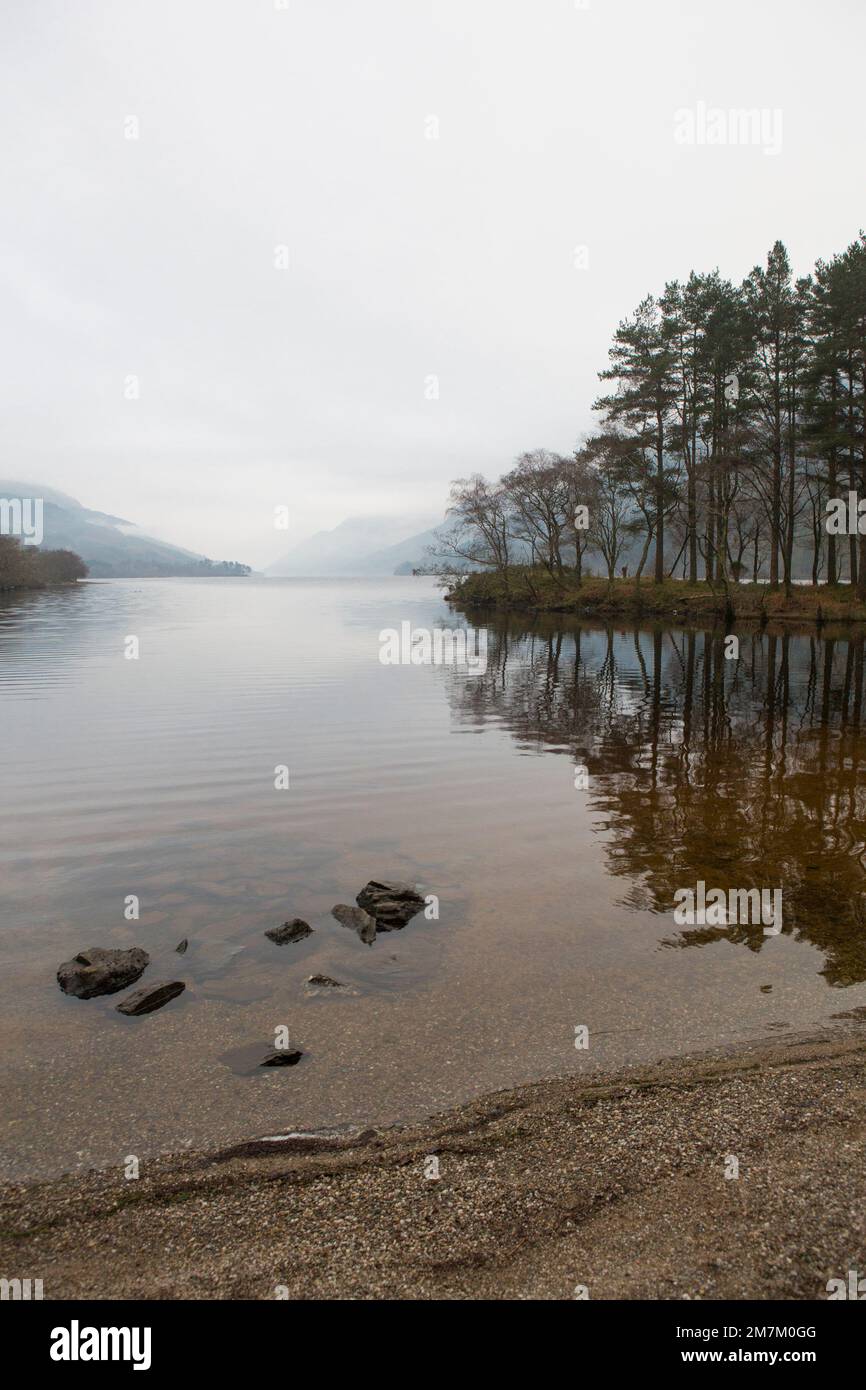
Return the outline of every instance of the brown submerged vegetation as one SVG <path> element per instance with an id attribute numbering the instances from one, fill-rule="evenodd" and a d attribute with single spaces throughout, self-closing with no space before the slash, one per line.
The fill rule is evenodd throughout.
<path id="1" fill-rule="evenodd" d="M 828 986 L 840 989 L 866 980 L 866 881 L 859 850 L 866 838 L 866 633 L 860 627 L 829 626 L 804 633 L 774 623 L 741 635 L 739 660 L 726 659 L 724 629 L 669 628 L 661 623 L 594 624 L 542 614 L 531 618 L 515 613 L 490 616 L 469 610 L 470 619 L 487 625 L 487 670 L 471 679 L 454 679 L 449 695 L 460 718 L 493 720 L 525 748 L 556 750 L 588 770 L 588 807 L 595 814 L 608 871 L 623 882 L 626 903 L 669 920 L 659 944 L 671 949 L 711 948 L 722 940 L 760 955 L 768 943 L 759 926 L 699 927 L 676 932 L 671 915 L 676 887 L 702 881 L 725 889 L 784 884 L 783 934 L 814 947 L 824 957 L 820 972 Z"/>

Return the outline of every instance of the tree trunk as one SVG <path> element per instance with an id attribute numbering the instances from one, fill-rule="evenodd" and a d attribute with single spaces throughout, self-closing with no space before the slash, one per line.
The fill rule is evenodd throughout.
<path id="1" fill-rule="evenodd" d="M 663 443 L 662 426 L 660 421 L 657 436 L 656 451 L 657 459 L 655 485 L 656 525 L 656 541 L 654 575 L 654 584 L 661 584 L 664 580 L 664 481 L 663 458 Z"/>
<path id="2" fill-rule="evenodd" d="M 696 487 L 693 462 L 689 471 L 687 489 L 688 560 L 689 582 L 693 584 L 697 583 L 697 522 Z"/>
<path id="3" fill-rule="evenodd" d="M 827 583 L 834 586 L 837 581 L 836 554 L 836 535 L 831 533 L 828 537 L 827 568 Z M 828 489 L 830 498 L 835 497 L 837 484 L 836 477 L 836 449 L 834 445 L 829 450 L 828 463 Z M 837 384 L 836 373 L 834 363 L 831 394 L 832 406 L 832 417 L 835 426 L 836 414 Z"/>

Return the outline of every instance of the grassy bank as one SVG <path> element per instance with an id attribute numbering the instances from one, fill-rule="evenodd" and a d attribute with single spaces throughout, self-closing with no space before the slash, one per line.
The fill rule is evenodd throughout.
<path id="1" fill-rule="evenodd" d="M 78 579 L 65 579 L 49 580 L 45 579 L 24 583 L 0 583 L 0 594 L 13 594 L 46 590 L 50 588 L 73 587 L 78 583 Z"/>
<path id="2" fill-rule="evenodd" d="M 564 613 L 602 617 L 655 617 L 677 621 L 725 621 L 729 616 L 729 602 L 735 620 L 809 623 L 840 622 L 866 622 L 866 604 L 858 601 L 851 585 L 796 586 L 789 598 L 781 587 L 774 591 L 764 584 L 730 584 L 728 597 L 723 587 L 671 579 L 658 586 L 650 580 L 587 578 L 578 586 L 567 573 L 559 583 L 545 570 L 525 566 L 512 568 L 506 576 L 491 572 L 474 573 L 461 578 L 448 597 L 459 607 L 488 607 L 499 610 Z"/>

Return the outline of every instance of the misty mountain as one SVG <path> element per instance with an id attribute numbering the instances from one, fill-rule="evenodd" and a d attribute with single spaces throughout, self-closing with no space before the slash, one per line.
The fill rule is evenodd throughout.
<path id="1" fill-rule="evenodd" d="M 123 518 L 85 508 L 75 499 L 44 485 L 13 480 L 0 480 L 0 498 L 43 498 L 44 512 L 42 550 L 68 549 L 82 557 L 94 578 L 125 577 L 215 576 L 248 574 L 249 567 L 232 562 L 214 562 L 206 557 L 148 536 Z"/>
<path id="2" fill-rule="evenodd" d="M 433 542 L 433 528 L 442 524 L 427 517 L 350 517 L 331 530 L 317 532 L 293 548 L 282 558 L 266 568 L 265 573 L 274 576 L 300 576 L 319 577 L 345 575 L 390 575 L 404 563 L 423 565 L 426 559 L 425 547 Z"/>
<path id="3" fill-rule="evenodd" d="M 437 527 L 424 530 L 397 543 L 375 551 L 360 561 L 356 572 L 360 575 L 371 575 L 409 573 L 414 569 L 426 570 L 436 561 L 437 557 L 429 553 L 430 548 L 436 549 L 438 537 L 437 533 L 444 528 L 441 522 Z"/>

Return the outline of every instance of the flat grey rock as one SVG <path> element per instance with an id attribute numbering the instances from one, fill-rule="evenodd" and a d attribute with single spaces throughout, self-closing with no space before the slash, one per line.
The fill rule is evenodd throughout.
<path id="1" fill-rule="evenodd" d="M 311 934 L 313 930 L 308 923 L 301 919 L 296 918 L 286 922 L 278 927 L 266 930 L 264 934 L 270 940 L 281 945 L 301 940 Z"/>
<path id="2" fill-rule="evenodd" d="M 357 896 L 356 900 L 359 906 L 374 917 L 379 931 L 401 930 L 415 915 L 425 907 L 425 898 L 418 893 L 413 885 L 402 881 L 370 880 Z"/>
<path id="3" fill-rule="evenodd" d="M 372 944 L 376 934 L 376 920 L 360 907 L 355 907 L 343 904 L 338 904 L 332 910 L 332 915 L 342 925 L 356 931 L 360 938 L 367 944 Z"/>
<path id="4" fill-rule="evenodd" d="M 160 982 L 145 986 L 135 991 L 116 1006 L 117 1011 L 129 1016 L 138 1016 L 152 1012 L 162 1007 L 180 994 L 185 990 L 185 983 L 178 981 Z"/>
<path id="5" fill-rule="evenodd" d="M 260 1066 L 275 1067 L 294 1066 L 301 1060 L 303 1053 L 300 1048 L 291 1046 L 285 1049 L 274 1049 L 266 1055 L 259 1064 Z"/>
<path id="6" fill-rule="evenodd" d="M 57 980 L 63 992 L 84 999 L 116 992 L 135 982 L 143 973 L 150 961 L 149 953 L 138 947 L 122 950 L 93 947 L 81 951 L 72 960 L 62 963 L 57 972 Z"/>

